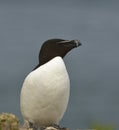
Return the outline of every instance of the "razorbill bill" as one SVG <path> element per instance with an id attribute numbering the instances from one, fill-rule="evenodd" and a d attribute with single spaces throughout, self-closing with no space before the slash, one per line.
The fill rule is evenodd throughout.
<path id="1" fill-rule="evenodd" d="M 41 127 L 42 126 L 47 126 L 55 124 L 59 125 L 58 124 L 59 122 L 62 118 L 66 110 L 69 98 L 70 88 L 70 82 L 67 70 L 63 60 L 64 56 L 71 50 L 76 47 L 80 46 L 81 44 L 79 40 L 70 40 L 56 39 L 52 39 L 45 42 L 44 43 L 41 48 L 39 55 L 39 63 L 34 69 L 25 79 L 22 88 L 20 98 L 20 103 L 21 111 L 23 118 L 29 122 L 29 124 L 32 124 L 32 128 L 33 127 L 37 129 Z"/>

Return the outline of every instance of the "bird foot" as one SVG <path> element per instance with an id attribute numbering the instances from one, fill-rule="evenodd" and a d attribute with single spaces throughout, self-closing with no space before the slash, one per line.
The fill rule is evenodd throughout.
<path id="1" fill-rule="evenodd" d="M 44 130 L 45 128 L 46 127 L 42 127 L 32 124 L 34 123 L 29 122 L 29 128 L 31 128 L 33 130 Z"/>
<path id="2" fill-rule="evenodd" d="M 39 126 L 32 124 L 34 123 L 28 122 L 29 126 L 28 124 L 28 128 L 31 128 L 33 130 L 70 130 L 64 127 L 60 127 L 60 126 L 56 124 L 52 124 L 48 126 Z"/>
<path id="3" fill-rule="evenodd" d="M 58 130 L 67 130 L 67 128 L 63 127 L 58 126 L 60 125 L 55 124 L 51 124 L 50 127 L 53 127 L 57 129 Z"/>
<path id="4" fill-rule="evenodd" d="M 56 128 L 56 129 L 60 129 L 62 128 L 58 125 L 56 124 L 52 124 L 49 126 Z"/>

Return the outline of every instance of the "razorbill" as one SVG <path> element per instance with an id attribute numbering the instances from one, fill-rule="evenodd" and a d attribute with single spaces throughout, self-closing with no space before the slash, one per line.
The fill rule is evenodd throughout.
<path id="1" fill-rule="evenodd" d="M 56 39 L 52 39 L 45 42 L 44 43 L 41 48 L 39 55 L 39 63 L 34 69 L 25 79 L 21 90 L 20 101 L 21 112 L 24 119 L 28 121 L 33 127 L 38 129 L 42 126 L 48 126 L 53 124 L 57 124 L 57 126 L 59 122 L 62 118 L 66 110 L 69 98 L 70 88 L 70 82 L 67 70 L 63 60 L 64 56 L 71 50 L 76 47 L 80 46 L 81 44 L 79 40 L 70 40 Z"/>

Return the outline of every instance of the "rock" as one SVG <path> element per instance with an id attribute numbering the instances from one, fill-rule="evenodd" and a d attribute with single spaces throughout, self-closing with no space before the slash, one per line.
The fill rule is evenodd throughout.
<path id="1" fill-rule="evenodd" d="M 0 130 L 34 130 L 32 128 L 28 128 L 28 122 L 27 121 L 25 122 L 23 127 L 20 128 L 20 125 L 19 120 L 14 114 L 8 113 L 3 113 L 1 114 L 0 115 Z M 57 126 L 50 126 L 42 128 L 42 130 L 70 130 L 67 128 L 62 128 L 56 125 Z"/>
<path id="2" fill-rule="evenodd" d="M 44 130 L 70 130 L 68 128 L 64 128 L 58 129 L 54 127 L 50 126 L 43 129 Z M 20 130 L 34 130 L 31 128 L 20 128 Z"/>
<path id="3" fill-rule="evenodd" d="M 0 130 L 19 130 L 19 121 L 17 117 L 15 115 L 7 113 L 4 113 L 0 114 Z"/>
<path id="4" fill-rule="evenodd" d="M 57 129 L 51 126 L 47 127 L 43 130 L 57 130 Z"/>

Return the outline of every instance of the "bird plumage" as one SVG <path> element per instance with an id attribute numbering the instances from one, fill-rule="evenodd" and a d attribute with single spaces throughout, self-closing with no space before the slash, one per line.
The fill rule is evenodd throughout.
<path id="1" fill-rule="evenodd" d="M 21 93 L 21 111 L 24 118 L 30 122 L 41 125 L 49 125 L 53 123 L 57 125 L 63 116 L 67 106 L 69 98 L 70 83 L 68 74 L 64 63 L 62 58 L 60 57 L 56 57 L 51 60 L 30 73 L 26 78 L 23 85 Z"/>

